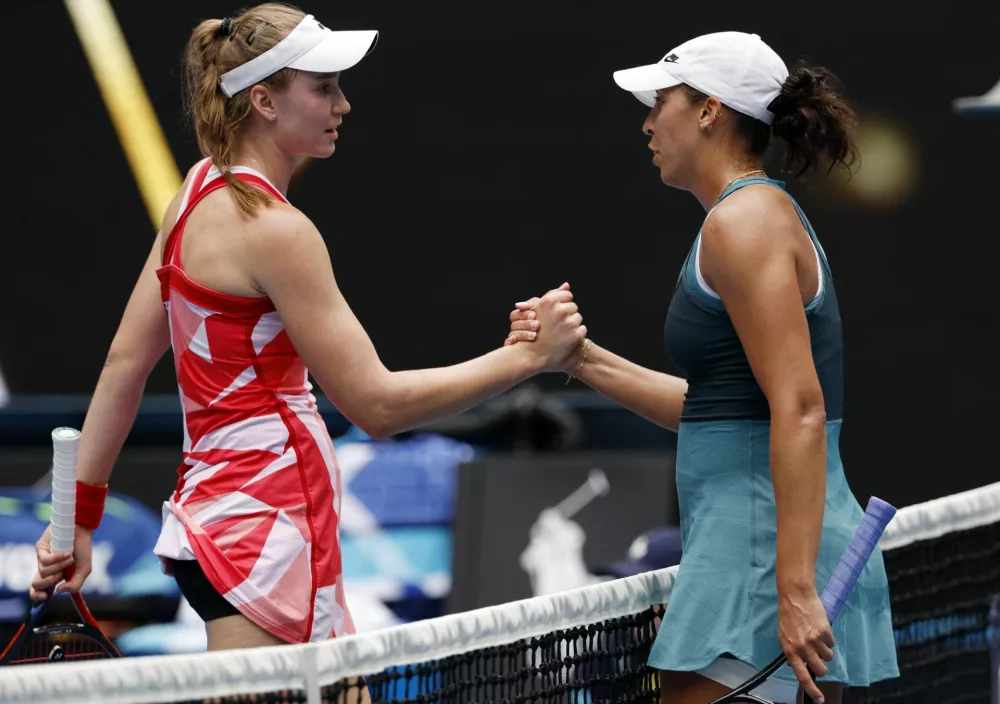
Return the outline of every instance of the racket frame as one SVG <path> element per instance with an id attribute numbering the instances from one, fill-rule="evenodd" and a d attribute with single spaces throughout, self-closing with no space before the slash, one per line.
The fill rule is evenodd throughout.
<path id="1" fill-rule="evenodd" d="M 70 594 L 70 600 L 81 621 L 72 623 L 58 623 L 41 626 L 37 625 L 48 606 L 56 597 L 51 595 L 48 599 L 33 604 L 27 613 L 24 621 L 9 643 L 0 655 L 0 665 L 21 664 L 16 658 L 33 639 L 61 635 L 72 635 L 83 636 L 94 642 L 108 658 L 121 658 L 120 652 L 104 633 L 79 592 Z M 50 655 L 49 661 L 59 660 Z"/>

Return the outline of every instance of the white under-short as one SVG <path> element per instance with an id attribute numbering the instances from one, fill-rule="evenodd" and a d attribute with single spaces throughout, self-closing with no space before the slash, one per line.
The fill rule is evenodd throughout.
<path id="1" fill-rule="evenodd" d="M 734 689 L 755 675 L 757 671 L 750 665 L 731 657 L 719 657 L 709 666 L 696 672 L 702 676 Z M 795 704 L 798 691 L 798 682 L 771 677 L 750 693 L 754 695 L 778 704 Z"/>

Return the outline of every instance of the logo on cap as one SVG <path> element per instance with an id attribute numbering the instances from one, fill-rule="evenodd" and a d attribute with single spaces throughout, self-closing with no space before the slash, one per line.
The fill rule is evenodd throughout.
<path id="1" fill-rule="evenodd" d="M 670 53 L 662 59 L 662 62 L 674 63 L 678 62 L 679 58 L 675 53 Z"/>

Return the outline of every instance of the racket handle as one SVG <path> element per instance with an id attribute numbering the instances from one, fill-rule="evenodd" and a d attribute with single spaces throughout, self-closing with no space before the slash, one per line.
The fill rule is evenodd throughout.
<path id="1" fill-rule="evenodd" d="M 80 432 L 74 428 L 61 427 L 53 430 L 51 435 L 53 444 L 51 542 L 52 552 L 72 552 L 74 547 L 77 468 L 77 455 L 80 436 Z"/>
<path id="2" fill-rule="evenodd" d="M 825 608 L 828 620 L 831 624 L 835 621 L 887 526 L 897 511 L 894 507 L 876 497 L 871 497 L 862 520 L 822 593 L 821 600 Z"/>

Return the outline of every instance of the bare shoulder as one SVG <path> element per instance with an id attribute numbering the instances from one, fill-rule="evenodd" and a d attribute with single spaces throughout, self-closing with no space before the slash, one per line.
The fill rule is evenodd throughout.
<path id="1" fill-rule="evenodd" d="M 750 185 L 730 195 L 711 212 L 702 229 L 702 245 L 708 250 L 738 259 L 771 255 L 794 248 L 801 224 L 795 209 L 787 195 L 772 186 L 760 185 Z"/>
<path id="2" fill-rule="evenodd" d="M 292 205 L 281 202 L 274 202 L 264 208 L 259 209 L 247 223 L 247 231 L 255 249 L 266 249 L 282 247 L 323 244 L 322 238 L 314 223 L 301 211 Z"/>
<path id="3" fill-rule="evenodd" d="M 298 209 L 286 203 L 276 202 L 260 210 L 247 222 L 246 229 L 247 258 L 246 265 L 249 273 L 259 290 L 271 294 L 275 285 L 293 279 L 298 279 L 300 283 L 319 277 L 332 275 L 332 265 L 325 241 L 312 221 Z"/>

